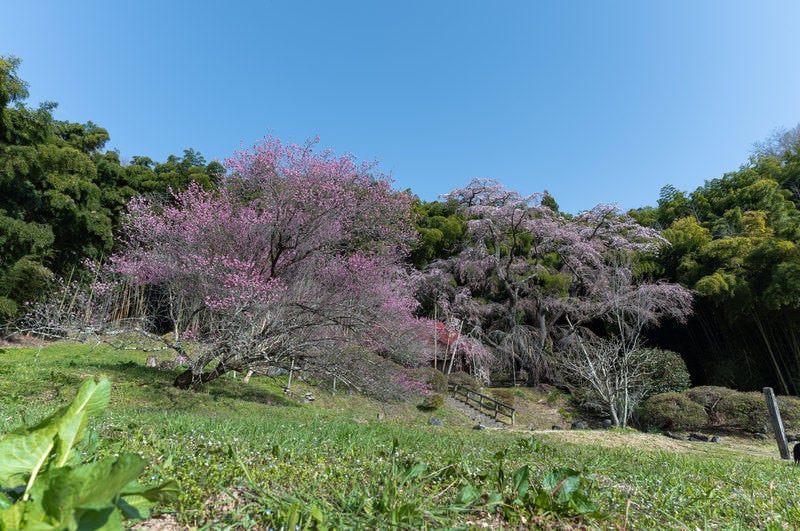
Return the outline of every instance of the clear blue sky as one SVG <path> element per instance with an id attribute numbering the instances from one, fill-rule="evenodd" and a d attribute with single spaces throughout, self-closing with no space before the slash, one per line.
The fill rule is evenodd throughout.
<path id="1" fill-rule="evenodd" d="M 752 145 L 780 127 L 793 127 L 800 119 L 800 2 L 720 0 L 625 1 L 315 0 L 203 1 L 141 0 L 128 2 L 5 0 L 0 11 L 0 53 L 23 59 L 20 75 L 30 83 L 30 103 L 58 101 L 58 118 L 84 122 L 90 120 L 110 130 L 112 147 L 124 157 L 144 154 L 159 161 L 190 147 L 217 161 L 269 134 L 297 143 L 319 134 L 323 146 L 381 161 L 381 169 L 392 172 L 397 188 L 410 188 L 426 201 L 466 184 L 473 177 L 495 178 L 523 194 L 548 189 L 566 212 L 578 212 L 603 201 L 627 208 L 656 204 L 660 188 L 668 183 L 689 191 L 746 163 Z"/>

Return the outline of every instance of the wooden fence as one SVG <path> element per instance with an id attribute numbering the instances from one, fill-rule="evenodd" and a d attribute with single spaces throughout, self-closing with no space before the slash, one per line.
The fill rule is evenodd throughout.
<path id="1" fill-rule="evenodd" d="M 515 409 L 510 405 L 478 392 L 472 389 L 454 384 L 449 384 L 449 389 L 452 393 L 453 397 L 473 407 L 482 413 L 492 415 L 495 420 L 498 420 L 498 416 L 508 417 L 512 426 L 515 422 Z"/>

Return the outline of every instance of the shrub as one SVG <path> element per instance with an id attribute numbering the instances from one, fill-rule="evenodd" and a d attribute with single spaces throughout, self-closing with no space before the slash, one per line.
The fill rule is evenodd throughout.
<path id="1" fill-rule="evenodd" d="M 426 396 L 422 403 L 421 408 L 427 410 L 434 410 L 439 408 L 443 406 L 444 402 L 444 398 L 441 394 L 433 393 Z"/>
<path id="2" fill-rule="evenodd" d="M 17 304 L 12 300 L 6 297 L 0 295 L 0 320 L 4 320 L 9 319 L 17 314 L 18 308 Z"/>
<path id="3" fill-rule="evenodd" d="M 796 433 L 800 430 L 800 398 L 787 396 L 779 396 L 777 399 L 783 422 L 786 430 Z"/>
<path id="4" fill-rule="evenodd" d="M 675 392 L 667 392 L 651 396 L 639 404 L 638 414 L 640 422 L 645 426 L 655 426 L 661 429 L 671 430 L 689 430 L 698 429 L 708 424 L 709 419 L 704 408 L 699 404 L 693 401 L 686 395 Z"/>
<path id="5" fill-rule="evenodd" d="M 720 424 L 721 420 L 719 417 L 718 405 L 723 398 L 737 392 L 728 388 L 717 386 L 699 386 L 685 390 L 685 394 L 693 401 L 701 405 L 709 416 L 710 420 L 713 424 Z"/>
<path id="6" fill-rule="evenodd" d="M 681 392 L 689 388 L 691 384 L 690 375 L 684 360 L 678 353 L 672 351 L 659 349 L 649 349 L 648 362 L 653 368 L 652 376 L 653 386 L 649 394 L 653 395 L 672 391 L 677 392 Z"/>
<path id="7" fill-rule="evenodd" d="M 721 398 L 717 407 L 720 416 L 720 420 L 722 424 L 729 427 L 742 429 L 750 431 L 758 431 L 764 426 L 770 423 L 765 401 L 763 395 L 758 392 L 749 392 L 743 393 L 734 391 Z"/>
<path id="8" fill-rule="evenodd" d="M 441 371 L 431 368 L 422 367 L 409 371 L 411 378 L 424 383 L 427 389 L 434 392 L 443 393 L 447 391 L 447 377 Z"/>
<path id="9" fill-rule="evenodd" d="M 447 380 L 448 384 L 452 384 L 457 385 L 461 387 L 467 387 L 475 389 L 480 386 L 476 379 L 467 373 L 466 372 L 458 371 L 447 375 Z"/>
<path id="10" fill-rule="evenodd" d="M 39 263 L 27 258 L 22 258 L 15 263 L 6 273 L 2 280 L 3 284 L 0 288 L 9 298 L 18 302 L 25 302 L 38 300 L 44 296 L 50 286 L 53 274 L 50 270 Z"/>

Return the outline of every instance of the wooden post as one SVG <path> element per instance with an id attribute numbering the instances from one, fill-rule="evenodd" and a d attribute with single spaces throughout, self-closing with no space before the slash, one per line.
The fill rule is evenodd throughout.
<path id="1" fill-rule="evenodd" d="M 790 454 L 787 440 L 782 420 L 775 396 L 773 389 L 770 387 L 764 387 L 763 391 L 765 398 L 773 429 L 780 453 L 782 459 L 790 460 Z"/>
<path id="2" fill-rule="evenodd" d="M 437 368 L 438 350 L 438 332 L 437 315 L 438 305 L 434 302 L 434 327 L 433 325 L 434 331 L 433 336 L 434 346 L 434 370 L 438 369 Z M 444 363 L 443 365 L 443 373 L 444 371 Z"/>
<path id="3" fill-rule="evenodd" d="M 295 363 L 295 359 L 296 358 L 292 357 L 291 362 L 287 384 L 285 391 L 286 393 L 290 392 L 291 385 L 293 374 Z"/>

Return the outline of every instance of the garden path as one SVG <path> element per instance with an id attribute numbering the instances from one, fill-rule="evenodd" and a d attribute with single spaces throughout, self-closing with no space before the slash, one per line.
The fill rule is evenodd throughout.
<path id="1" fill-rule="evenodd" d="M 473 407 L 450 396 L 445 396 L 445 403 L 450 407 L 459 410 L 465 414 L 478 424 L 480 424 L 488 428 L 509 428 L 508 424 L 497 421 L 490 416 L 478 410 Z"/>

